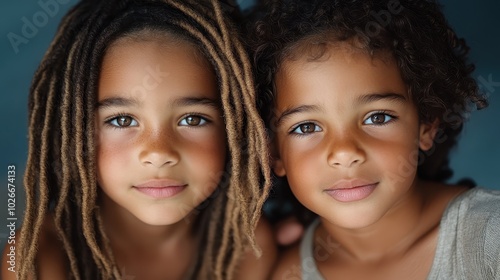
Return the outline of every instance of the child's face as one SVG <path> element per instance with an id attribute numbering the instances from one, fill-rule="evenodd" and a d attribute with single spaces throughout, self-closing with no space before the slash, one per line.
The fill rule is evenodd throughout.
<path id="1" fill-rule="evenodd" d="M 226 138 L 216 79 L 209 64 L 190 44 L 183 42 L 168 43 L 151 40 L 141 42 L 121 39 L 107 51 L 103 61 L 98 91 L 97 127 L 98 131 L 98 182 L 104 193 L 105 207 L 114 207 L 119 212 L 134 216 L 145 223 L 153 225 L 166 225 L 178 222 L 209 196 L 215 190 L 224 171 L 226 152 Z"/>
<path id="2" fill-rule="evenodd" d="M 416 108 L 408 96 L 407 88 L 394 61 L 387 56 L 372 58 L 367 54 L 341 46 L 330 47 L 323 58 L 309 62 L 306 57 L 285 61 L 276 77 L 277 96 L 275 101 L 276 141 L 277 158 L 273 169 L 278 176 L 286 176 L 293 192 L 301 203 L 330 222 L 346 228 L 360 228 L 374 223 L 386 213 L 397 208 L 408 196 L 415 179 L 419 148 L 426 149 L 430 148 L 434 131 L 430 125 L 420 125 Z"/>

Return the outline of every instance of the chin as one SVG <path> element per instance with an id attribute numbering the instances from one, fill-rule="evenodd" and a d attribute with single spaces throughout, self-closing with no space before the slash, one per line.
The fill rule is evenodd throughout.
<path id="1" fill-rule="evenodd" d="M 191 222 L 188 216 L 184 216 L 176 215 L 175 216 L 169 215 L 164 215 L 166 214 L 161 215 L 155 214 L 157 215 L 151 215 L 145 214 L 147 215 L 138 215 L 136 216 L 139 220 L 145 224 L 152 226 L 165 226 L 172 225 L 181 222 L 183 222 L 184 219 L 186 223 L 187 223 Z"/>
<path id="2" fill-rule="evenodd" d="M 361 229 L 369 227 L 369 226 L 374 224 L 375 222 L 374 220 L 362 219 L 363 220 L 349 221 L 342 221 L 337 225 L 339 226 L 346 229 L 353 230 Z"/>
<path id="3" fill-rule="evenodd" d="M 361 229 L 368 227 L 374 224 L 379 221 L 381 217 L 373 215 L 376 213 L 363 213 L 357 214 L 351 213 L 347 215 L 336 215 L 324 216 L 323 219 L 329 223 L 341 228 L 346 229 L 352 230 Z"/>

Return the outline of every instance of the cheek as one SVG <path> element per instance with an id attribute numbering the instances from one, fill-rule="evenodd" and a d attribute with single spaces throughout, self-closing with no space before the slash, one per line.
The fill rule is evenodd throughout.
<path id="1" fill-rule="evenodd" d="M 98 142 L 96 160 L 97 158 L 97 168 L 98 182 L 101 184 L 110 179 L 107 178 L 122 178 L 124 167 L 131 162 L 130 153 L 131 155 L 131 148 L 133 143 L 128 143 L 122 139 L 122 141 L 115 141 L 112 139 L 104 137 L 100 137 Z"/>
<path id="2" fill-rule="evenodd" d="M 299 141 L 294 141 L 283 147 L 282 152 L 284 156 L 283 161 L 284 167 L 286 171 L 286 176 L 290 189 L 299 202 L 310 209 L 314 209 L 314 204 L 317 192 L 313 191 L 316 187 L 322 186 L 322 180 L 324 176 L 323 170 L 328 167 L 324 158 L 323 153 L 317 143 L 300 143 L 300 140 L 306 140 L 301 138 Z"/>
<path id="3" fill-rule="evenodd" d="M 185 134 L 186 144 L 189 143 L 189 146 L 184 149 L 189 154 L 190 162 L 195 165 L 198 170 L 207 170 L 212 173 L 222 173 L 224 170 L 226 158 L 226 145 L 227 139 L 224 130 L 218 129 L 219 130 L 208 131 L 201 134 L 199 133 L 193 135 Z"/>
<path id="4" fill-rule="evenodd" d="M 372 153 L 373 163 L 377 163 L 379 170 L 386 170 L 383 173 L 390 182 L 397 184 L 412 182 L 415 179 L 418 161 L 418 156 L 419 152 L 415 137 L 408 137 L 408 135 L 398 137 L 401 139 L 392 139 L 395 141 L 382 143 L 374 147 L 373 151 L 377 153 Z"/>
<path id="5" fill-rule="evenodd" d="M 279 150 L 284 166 L 288 180 L 291 185 L 304 185 L 303 181 L 309 181 L 308 176 L 316 174 L 320 170 L 324 153 L 320 145 L 321 137 L 308 136 L 305 138 L 287 139 L 287 142 L 283 141 Z M 322 164 L 326 164 L 326 158 L 324 163 Z"/>
<path id="6" fill-rule="evenodd" d="M 128 152 L 130 151 L 130 148 L 134 146 L 134 142 L 132 140 L 132 135 L 123 135 L 116 133 L 116 135 L 109 133 L 104 133 L 99 136 L 97 150 L 98 162 L 100 158 L 104 161 L 112 161 L 117 158 L 126 157 Z"/>
<path id="7" fill-rule="evenodd" d="M 226 160 L 226 144 L 227 140 L 223 130 L 216 132 L 207 132 L 202 135 L 198 134 L 192 138 L 185 135 L 185 146 L 183 147 L 184 155 L 182 160 L 184 161 L 183 165 L 191 178 L 192 182 L 196 182 L 197 188 L 192 188 L 193 206 L 196 206 L 199 202 L 204 200 L 212 194 L 220 184 L 222 180 L 227 180 L 229 177 L 225 170 Z"/>

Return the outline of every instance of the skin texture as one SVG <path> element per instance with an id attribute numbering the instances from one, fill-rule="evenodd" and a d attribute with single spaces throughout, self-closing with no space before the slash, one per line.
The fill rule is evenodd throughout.
<path id="1" fill-rule="evenodd" d="M 98 91 L 98 107 L 96 112 L 98 181 L 101 191 L 100 210 L 103 222 L 117 265 L 124 277 L 134 277 L 138 279 L 182 279 L 189 271 L 197 252 L 197 243 L 193 228 L 197 206 L 215 191 L 226 164 L 226 137 L 216 78 L 210 65 L 193 45 L 174 38 L 141 40 L 122 38 L 110 46 L 103 60 Z M 256 275 L 261 279 L 267 278 L 276 258 L 276 249 L 270 226 L 263 219 L 257 226 L 256 235 L 257 244 L 263 249 L 263 257 L 258 259 L 250 251 L 243 257 L 237 279 L 252 279 Z M 47 217 L 40 241 L 41 258 L 37 261 L 40 266 L 40 279 L 65 279 L 65 259 L 63 253 L 54 249 L 62 247 L 54 230 L 52 217 Z M 169 185 L 173 192 L 166 191 L 159 196 L 157 190 L 150 189 Z M 15 279 L 12 272 L 4 279 Z M 145 186 L 150 188 L 145 191 L 138 189 Z"/>
<path id="2" fill-rule="evenodd" d="M 276 77 L 277 97 L 275 103 L 276 150 L 277 154 L 273 169 L 278 176 L 286 176 L 292 191 L 301 203 L 321 217 L 321 224 L 315 232 L 315 261 L 321 273 L 328 279 L 335 276 L 341 279 L 425 279 L 432 263 L 440 217 L 450 199 L 461 193 L 465 189 L 439 186 L 419 181 L 416 175 L 419 149 L 426 150 L 431 149 L 438 122 L 424 123 L 419 122 L 417 109 L 411 100 L 398 68 L 389 54 L 381 53 L 371 56 L 347 43 L 331 44 L 321 58 L 312 60 L 306 54 L 284 62 Z M 275 280 L 300 276 L 298 248 L 294 247 L 284 254 L 274 275 Z M 339 188 L 349 190 L 339 197 Z"/>

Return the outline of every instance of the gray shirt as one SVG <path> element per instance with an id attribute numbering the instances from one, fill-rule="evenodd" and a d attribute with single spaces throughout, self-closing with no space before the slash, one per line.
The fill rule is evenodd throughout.
<path id="1" fill-rule="evenodd" d="M 449 203 L 441 219 L 436 251 L 432 267 L 427 279 L 431 280 L 438 279 L 448 279 L 487 280 L 500 279 L 500 191 L 481 188 L 476 187 L 462 194 Z M 300 246 L 302 280 L 325 280 L 317 268 L 313 254 L 313 244 L 314 232 L 320 220 L 316 219 L 307 229 Z"/>

